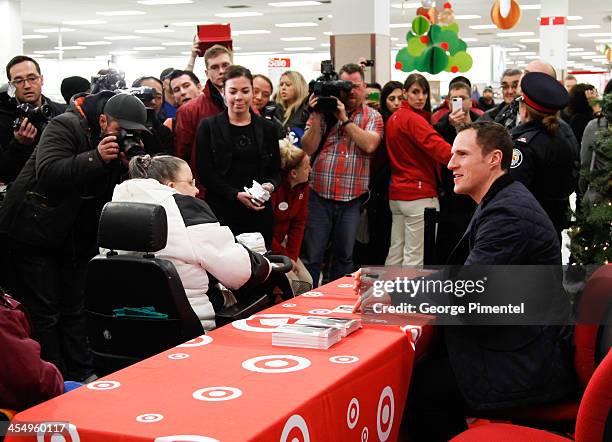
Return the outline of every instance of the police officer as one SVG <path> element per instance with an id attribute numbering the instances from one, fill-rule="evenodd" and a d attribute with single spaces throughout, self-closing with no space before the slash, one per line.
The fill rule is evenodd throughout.
<path id="1" fill-rule="evenodd" d="M 564 87 L 554 78 L 546 74 L 538 72 L 530 72 L 524 76 L 521 82 L 522 95 L 519 99 L 519 115 L 521 124 L 511 131 L 514 146 L 510 174 L 517 180 L 522 182 L 533 194 L 551 219 L 559 237 L 562 230 L 569 226 L 569 197 L 576 189 L 578 174 L 578 160 L 575 149 L 559 129 L 558 112 L 566 106 L 569 96 Z"/>

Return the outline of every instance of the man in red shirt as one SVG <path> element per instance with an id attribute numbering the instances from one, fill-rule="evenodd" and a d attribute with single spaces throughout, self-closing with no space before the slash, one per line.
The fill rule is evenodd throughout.
<path id="1" fill-rule="evenodd" d="M 350 92 L 342 94 L 342 100 L 337 99 L 337 108 L 334 114 L 335 119 L 331 128 L 326 132 L 327 121 L 320 112 L 313 112 L 308 120 L 305 133 L 302 139 L 302 147 L 311 157 L 315 156 L 310 182 L 311 190 L 308 209 L 308 217 L 302 251 L 302 260 L 313 278 L 314 287 L 318 286 L 323 254 L 331 238 L 332 256 L 330 279 L 335 279 L 353 271 L 352 255 L 360 217 L 360 207 L 368 191 L 370 163 L 370 154 L 378 148 L 383 134 L 383 123 L 381 115 L 375 110 L 364 104 L 366 87 L 363 70 L 358 64 L 346 64 L 340 70 L 340 79 L 352 82 L 354 86 Z M 318 98 L 312 94 L 309 100 L 310 107 L 314 109 Z M 314 155 L 326 133 L 327 137 L 323 142 L 318 155 Z"/>
<path id="2" fill-rule="evenodd" d="M 187 161 L 195 173 L 197 169 L 195 159 L 195 139 L 198 126 L 202 119 L 215 115 L 223 111 L 226 107 L 222 94 L 223 84 L 223 76 L 226 70 L 232 63 L 232 54 L 226 47 L 219 45 L 214 45 L 205 52 L 204 57 L 207 79 L 203 92 L 200 96 L 185 103 L 177 110 L 175 129 L 175 155 Z M 198 195 L 203 198 L 203 191 Z"/>

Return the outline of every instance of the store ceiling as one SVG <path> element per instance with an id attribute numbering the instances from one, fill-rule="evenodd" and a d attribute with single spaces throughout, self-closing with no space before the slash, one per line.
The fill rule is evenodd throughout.
<path id="1" fill-rule="evenodd" d="M 61 35 L 64 58 L 108 57 L 109 52 L 149 58 L 187 55 L 194 35 L 196 23 L 231 23 L 235 48 L 241 53 L 264 52 L 310 52 L 327 50 L 333 18 L 331 1 L 312 2 L 311 6 L 291 7 L 274 7 L 273 3 L 288 3 L 283 0 L 229 0 L 118 0 L 67 2 L 48 0 L 22 0 L 24 52 L 38 57 L 57 58 L 59 54 L 40 51 L 58 51 L 58 33 L 52 31 L 58 27 L 69 28 Z M 532 33 L 518 36 L 499 36 L 500 29 L 474 29 L 470 26 L 491 25 L 490 12 L 492 1 L 462 0 L 452 2 L 456 16 L 477 16 L 481 17 L 456 20 L 460 27 L 460 35 L 471 46 L 501 45 L 521 54 L 509 57 L 519 63 L 527 62 L 538 53 L 539 8 L 523 10 L 521 22 L 509 32 Z M 605 65 L 602 60 L 582 57 L 597 56 L 596 47 L 603 39 L 612 43 L 612 28 L 609 21 L 612 11 L 612 0 L 569 0 L 568 40 L 571 47 L 583 49 L 586 54 L 568 53 L 569 60 L 583 68 L 600 68 Z M 417 1 L 404 2 L 391 0 L 391 25 L 410 24 L 416 13 Z M 402 44 L 408 28 L 394 27 L 390 31 L 394 47 Z M 276 25 L 288 23 L 311 23 L 309 27 L 280 27 Z M 217 14 L 251 13 L 244 17 L 217 16 Z M 523 5 L 539 5 L 538 0 L 518 0 Z M 111 15 L 116 11 L 133 11 L 131 15 Z M 352 11 L 348 11 L 342 20 L 350 20 Z M 241 35 L 240 31 L 261 31 Z M 173 1 L 179 4 L 153 4 Z M 576 26 L 587 27 L 590 29 L 571 29 Z"/>

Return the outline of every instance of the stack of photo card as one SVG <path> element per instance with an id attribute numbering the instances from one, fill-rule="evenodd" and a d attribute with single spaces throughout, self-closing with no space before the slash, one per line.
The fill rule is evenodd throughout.
<path id="1" fill-rule="evenodd" d="M 341 336 L 345 337 L 362 327 L 361 320 L 359 319 L 355 319 L 334 317 L 312 316 L 307 316 L 296 321 L 296 324 L 303 325 L 308 325 L 326 327 L 335 327 L 341 330 Z"/>
<path id="2" fill-rule="evenodd" d="M 341 330 L 337 327 L 318 326 L 310 325 L 287 324 L 277 328 L 272 334 L 272 345 L 276 346 L 295 347 L 322 349 L 327 349 L 336 343 L 341 340 Z"/>

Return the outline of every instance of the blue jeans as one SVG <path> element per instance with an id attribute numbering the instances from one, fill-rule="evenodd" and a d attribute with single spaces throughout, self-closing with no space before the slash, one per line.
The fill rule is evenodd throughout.
<path id="1" fill-rule="evenodd" d="M 311 190 L 308 205 L 308 217 L 303 242 L 301 258 L 306 268 L 313 278 L 313 288 L 318 286 L 322 264 L 326 248 L 331 238 L 332 264 L 330 270 L 330 279 L 336 279 L 353 271 L 353 251 L 360 219 L 360 207 L 365 198 L 365 195 L 346 202 L 324 199 Z"/>

